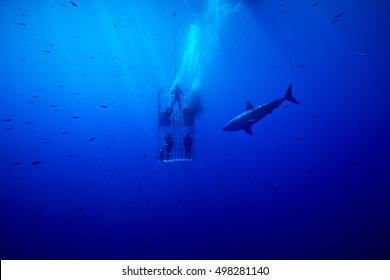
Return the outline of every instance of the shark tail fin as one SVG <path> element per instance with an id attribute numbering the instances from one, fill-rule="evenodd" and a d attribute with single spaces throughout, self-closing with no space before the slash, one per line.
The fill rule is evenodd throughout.
<path id="1" fill-rule="evenodd" d="M 292 92 L 292 84 L 290 84 L 285 94 L 284 99 L 296 104 L 300 104 L 300 102 L 299 102 L 293 97 Z"/>

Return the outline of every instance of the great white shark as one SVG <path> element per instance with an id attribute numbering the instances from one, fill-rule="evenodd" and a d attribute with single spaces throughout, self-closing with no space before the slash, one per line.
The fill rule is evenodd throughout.
<path id="1" fill-rule="evenodd" d="M 248 135 L 253 135 L 252 129 L 252 125 L 263 119 L 266 115 L 270 114 L 277 108 L 286 100 L 296 104 L 300 104 L 292 95 L 292 84 L 290 84 L 286 92 L 284 97 L 265 104 L 260 106 L 255 107 L 248 101 L 246 105 L 246 111 L 242 113 L 234 118 L 229 122 L 227 124 L 223 129 L 223 131 L 233 131 L 244 130 Z"/>

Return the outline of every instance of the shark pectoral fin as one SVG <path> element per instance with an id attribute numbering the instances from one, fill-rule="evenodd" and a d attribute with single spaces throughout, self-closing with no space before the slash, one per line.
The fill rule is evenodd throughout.
<path id="1" fill-rule="evenodd" d="M 247 110 L 251 110 L 255 107 L 248 101 L 246 105 L 246 110 L 249 111 Z"/>
<path id="2" fill-rule="evenodd" d="M 242 129 L 248 134 L 251 135 L 253 135 L 252 128 L 252 126 L 248 126 Z"/>

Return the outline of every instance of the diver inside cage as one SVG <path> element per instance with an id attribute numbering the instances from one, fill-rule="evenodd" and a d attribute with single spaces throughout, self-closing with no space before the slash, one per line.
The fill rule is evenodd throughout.
<path id="1" fill-rule="evenodd" d="M 168 134 L 164 139 L 166 141 L 165 145 L 165 149 L 166 153 L 165 154 L 165 158 L 168 160 L 170 160 L 171 155 L 173 146 L 174 146 L 174 141 L 171 135 L 172 134 Z"/>
<path id="2" fill-rule="evenodd" d="M 183 142 L 185 149 L 185 159 L 190 160 L 191 158 L 191 153 L 193 142 L 193 140 L 189 133 L 186 133 L 188 134 L 184 137 Z"/>

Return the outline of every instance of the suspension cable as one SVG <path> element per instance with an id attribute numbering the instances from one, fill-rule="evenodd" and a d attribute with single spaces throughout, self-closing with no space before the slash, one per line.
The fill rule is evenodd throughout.
<path id="1" fill-rule="evenodd" d="M 173 75 L 174 73 L 173 80 L 177 79 L 176 78 L 176 74 L 177 72 L 176 65 L 176 43 L 177 45 L 176 37 L 177 33 L 176 26 L 176 0 L 173 0 L 173 15 L 172 13 L 173 21 L 173 30 L 174 28 L 173 37 Z"/>

